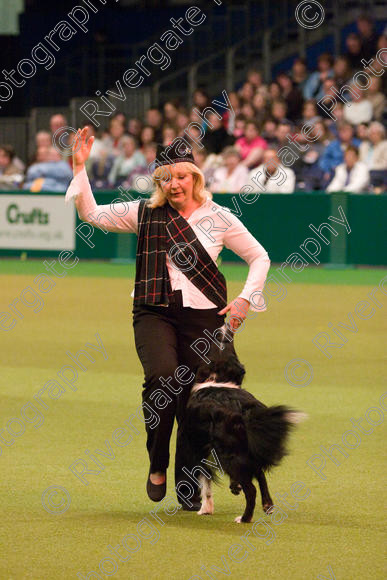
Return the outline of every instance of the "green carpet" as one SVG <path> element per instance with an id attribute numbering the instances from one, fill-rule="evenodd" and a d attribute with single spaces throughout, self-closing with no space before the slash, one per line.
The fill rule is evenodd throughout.
<path id="1" fill-rule="evenodd" d="M 1 331 L 1 392 L 0 461 L 2 465 L 0 539 L 1 545 L 0 580 L 67 580 L 72 578 L 150 580 L 229 578 L 233 580 L 261 578 L 271 580 L 317 578 L 382 580 L 387 576 L 382 555 L 386 539 L 383 529 L 384 424 L 380 399 L 385 389 L 384 352 L 386 296 L 379 290 L 375 295 L 379 302 L 369 319 L 358 318 L 355 308 L 387 273 L 383 270 L 353 270 L 335 271 L 309 268 L 293 277 L 283 301 L 271 300 L 269 310 L 248 321 L 236 339 L 236 348 L 247 370 L 245 387 L 267 404 L 284 403 L 307 412 L 310 418 L 298 427 L 291 438 L 289 455 L 268 477 L 269 487 L 279 507 L 275 518 L 263 515 L 258 498 L 254 521 L 266 522 L 255 525 L 237 525 L 232 520 L 243 511 L 243 497 L 230 495 L 225 477 L 221 487 L 215 487 L 215 513 L 212 517 L 174 511 L 175 499 L 171 499 L 168 513 L 146 498 L 145 483 L 148 470 L 143 423 L 133 418 L 133 438 L 122 447 L 125 422 L 141 403 L 142 370 L 134 348 L 131 320 L 132 266 L 80 262 L 67 276 L 55 279 L 56 286 L 46 293 L 39 292 L 34 308 L 15 301 L 27 287 L 37 289 L 36 276 L 45 271 L 40 261 L 1 260 L 0 265 L 1 310 L 17 320 L 10 332 Z M 313 378 L 307 386 L 297 389 L 285 379 L 284 370 L 289 360 L 304 359 L 313 367 Z M 331 348 L 329 359 L 311 341 L 320 332 L 329 332 L 333 341 L 340 342 L 329 322 L 349 340 L 340 348 Z M 225 265 L 230 297 L 238 295 L 246 269 Z M 68 364 L 78 369 L 74 390 L 56 374 Z M 86 461 L 86 485 L 68 468 L 78 460 Z M 289 494 L 296 481 L 304 483 L 304 499 L 296 504 Z M 84 349 L 93 360 L 83 355 L 80 360 L 86 370 L 82 371 L 67 355 Z M 338 465 L 322 452 L 333 444 L 341 444 L 347 458 L 337 450 L 333 456 Z M 68 491 L 43 498 L 48 512 L 42 505 L 42 493 L 53 485 Z M 174 498 L 173 469 L 169 469 L 168 497 Z M 312 457 L 316 470 L 325 458 L 322 478 L 307 463 Z M 20 435 L 10 444 L 5 425 Z M 63 499 L 66 512 L 52 514 Z M 366 417 L 370 418 L 355 429 L 351 422 Z M 9 309 L 12 302 L 19 309 L 20 317 Z M 130 552 L 122 548 L 123 537 Z M 159 507 L 158 515 L 149 513 Z M 106 351 L 106 360 L 98 339 Z"/>

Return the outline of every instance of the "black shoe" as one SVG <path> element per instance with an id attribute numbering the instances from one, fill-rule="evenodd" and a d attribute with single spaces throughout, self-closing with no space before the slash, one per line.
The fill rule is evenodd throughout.
<path id="1" fill-rule="evenodd" d="M 148 478 L 146 485 L 146 489 L 148 496 L 152 501 L 157 502 L 161 501 L 164 498 L 166 494 L 166 488 L 167 486 L 166 479 L 164 483 L 160 484 L 153 484 L 150 479 L 150 473 L 149 471 Z M 166 473 L 165 476 L 166 477 Z"/>

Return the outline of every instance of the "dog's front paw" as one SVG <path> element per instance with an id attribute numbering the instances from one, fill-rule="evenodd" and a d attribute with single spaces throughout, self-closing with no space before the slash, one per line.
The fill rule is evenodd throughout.
<path id="1" fill-rule="evenodd" d="M 204 510 L 203 507 L 197 512 L 197 515 L 211 515 L 214 513 L 208 510 Z"/>
<path id="2" fill-rule="evenodd" d="M 201 508 L 197 513 L 199 515 L 213 515 L 214 511 L 214 503 L 212 499 L 208 499 L 205 503 L 204 501 Z"/>

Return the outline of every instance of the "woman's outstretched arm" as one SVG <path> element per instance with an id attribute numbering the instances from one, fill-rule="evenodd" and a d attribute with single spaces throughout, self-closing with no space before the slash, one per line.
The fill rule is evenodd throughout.
<path id="1" fill-rule="evenodd" d="M 91 189 L 89 181 L 85 167 L 85 163 L 89 157 L 94 139 L 94 137 L 90 137 L 87 141 L 87 127 L 78 132 L 73 147 L 73 169 L 74 177 L 66 193 L 66 202 L 75 197 L 75 203 L 78 213 L 80 219 L 98 228 L 113 232 L 137 233 L 138 213 L 138 202 L 133 202 L 125 201 L 108 205 L 97 205 Z"/>

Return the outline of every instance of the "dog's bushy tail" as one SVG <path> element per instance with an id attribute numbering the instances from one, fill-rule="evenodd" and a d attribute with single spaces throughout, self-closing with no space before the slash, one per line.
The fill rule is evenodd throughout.
<path id="1" fill-rule="evenodd" d="M 289 433 L 293 426 L 306 418 L 306 414 L 301 412 L 290 409 L 284 406 L 261 407 L 257 405 L 252 407 L 245 412 L 244 416 L 244 420 L 247 436 L 249 453 L 252 457 L 263 469 L 267 469 L 278 464 L 287 453 L 286 444 Z"/>

